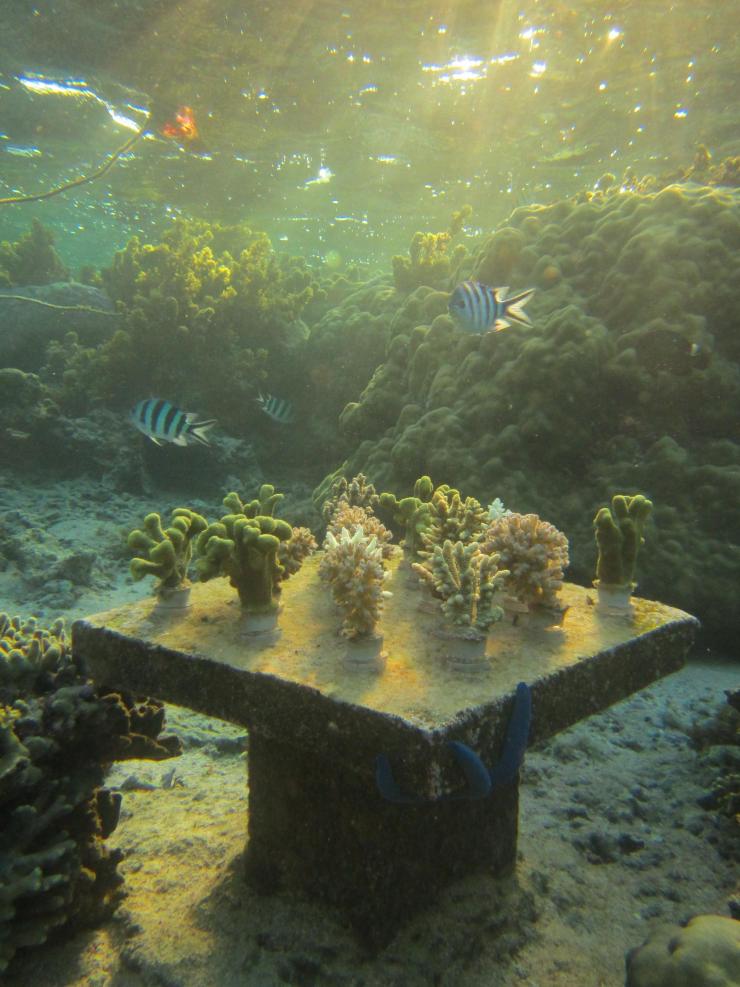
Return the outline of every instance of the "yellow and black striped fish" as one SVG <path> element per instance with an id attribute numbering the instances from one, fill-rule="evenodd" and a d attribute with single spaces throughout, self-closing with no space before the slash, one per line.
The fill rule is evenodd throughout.
<path id="1" fill-rule="evenodd" d="M 269 395 L 261 395 L 256 399 L 262 411 L 275 421 L 281 424 L 293 424 L 295 417 L 293 406 L 288 400 Z"/>
<path id="2" fill-rule="evenodd" d="M 508 291 L 508 287 L 492 288 L 478 281 L 468 280 L 458 285 L 452 293 L 449 302 L 449 312 L 452 317 L 462 328 L 474 333 L 482 333 L 502 330 L 514 322 L 531 328 L 532 322 L 524 311 L 524 305 L 531 299 L 535 289 L 528 289 L 508 298 L 503 297 Z"/>
<path id="3" fill-rule="evenodd" d="M 204 433 L 215 424 L 217 420 L 198 420 L 197 414 L 182 411 L 165 399 L 149 398 L 138 402 L 129 414 L 129 419 L 133 425 L 156 444 L 161 445 L 166 442 L 182 446 L 188 445 L 191 441 L 200 443 L 207 446 L 209 443 Z"/>

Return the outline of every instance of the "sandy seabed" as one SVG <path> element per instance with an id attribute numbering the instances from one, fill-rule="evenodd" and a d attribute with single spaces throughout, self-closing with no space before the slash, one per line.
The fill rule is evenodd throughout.
<path id="1" fill-rule="evenodd" d="M 184 738 L 184 755 L 166 762 L 131 761 L 113 766 L 107 783 L 124 794 L 121 822 L 107 844 L 123 849 L 126 897 L 114 918 L 100 928 L 64 938 L 19 956 L 2 982 L 10 987 L 261 987 L 290 985 L 519 987 L 622 987 L 625 951 L 641 942 L 656 923 L 683 921 L 695 913 L 725 913 L 737 880 L 732 865 L 721 855 L 720 823 L 696 804 L 708 784 L 701 757 L 687 736 L 693 721 L 712 715 L 740 677 L 737 663 L 707 654 L 668 678 L 528 752 L 521 782 L 519 859 L 514 877 L 498 881 L 481 874 L 454 885 L 424 913 L 413 918 L 386 949 L 372 959 L 363 953 L 332 911 L 289 896 L 258 897 L 241 878 L 248 816 L 246 773 L 247 736 L 242 729 L 175 707 L 168 707 L 168 728 Z M 100 546 L 101 518 L 110 517 L 111 503 L 92 500 L 64 516 L 75 488 L 57 486 L 55 494 L 42 494 L 33 502 L 45 531 L 76 546 Z M 130 585 L 121 561 L 100 568 L 66 615 L 78 616 L 144 596 L 147 587 Z M 11 567 L 0 573 L 0 608 L 25 613 L 44 608 L 22 602 L 29 596 Z M 136 523 L 149 507 L 128 501 L 117 508 L 120 524 Z M 13 500 L 6 485 L 0 504 L 5 509 Z M 50 505 L 56 504 L 59 521 L 48 524 Z"/>

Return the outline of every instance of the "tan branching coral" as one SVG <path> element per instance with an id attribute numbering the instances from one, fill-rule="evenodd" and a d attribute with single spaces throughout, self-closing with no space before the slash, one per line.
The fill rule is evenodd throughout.
<path id="1" fill-rule="evenodd" d="M 324 502 L 322 508 L 322 515 L 327 522 L 331 521 L 340 505 L 346 504 L 352 507 L 360 507 L 373 514 L 379 503 L 379 497 L 373 484 L 367 482 L 367 478 L 363 473 L 359 473 L 349 481 L 343 476 L 338 476 L 332 483 L 328 497 Z"/>
<path id="2" fill-rule="evenodd" d="M 542 520 L 535 514 L 524 515 L 513 513 L 501 517 L 490 524 L 483 539 L 482 550 L 486 553 L 496 553 L 499 557 L 499 564 L 509 571 L 505 587 L 508 593 L 525 605 L 557 608 L 557 594 L 562 587 L 564 570 L 569 561 L 567 537 L 548 522 Z"/>
<path id="3" fill-rule="evenodd" d="M 334 536 L 339 536 L 342 528 L 346 528 L 352 536 L 361 527 L 367 537 L 375 537 L 385 560 L 393 554 L 392 533 L 379 519 L 366 508 L 359 506 L 352 506 L 348 501 L 340 501 L 337 506 L 331 519 L 328 529 Z"/>
<path id="4" fill-rule="evenodd" d="M 382 550 L 375 537 L 368 537 L 360 527 L 352 534 L 344 527 L 337 538 L 332 532 L 327 532 L 324 544 L 324 556 L 320 565 L 320 575 L 330 583 L 334 602 L 343 614 L 342 634 L 351 640 L 372 635 L 381 613 L 384 599 L 392 595 L 382 588 L 386 577 L 382 562 Z"/>
<path id="5" fill-rule="evenodd" d="M 478 544 L 446 541 L 442 546 L 436 544 L 423 563 L 413 563 L 413 569 L 441 600 L 441 610 L 452 623 L 484 631 L 502 616 L 501 609 L 493 605 L 494 594 L 501 586 L 508 574 L 506 570 L 499 569 L 499 555 L 482 553 Z"/>
<path id="6" fill-rule="evenodd" d="M 291 538 L 280 543 L 277 553 L 277 559 L 282 567 L 282 571 L 277 579 L 278 584 L 298 572 L 302 565 L 304 560 L 319 547 L 312 533 L 309 528 L 293 526 Z"/>
<path id="7" fill-rule="evenodd" d="M 436 488 L 432 496 L 430 508 L 430 523 L 422 535 L 422 540 L 428 549 L 444 545 L 445 541 L 468 543 L 479 540 L 485 530 L 489 520 L 487 512 L 475 498 L 467 497 L 463 500 L 458 490 L 444 484 Z"/>

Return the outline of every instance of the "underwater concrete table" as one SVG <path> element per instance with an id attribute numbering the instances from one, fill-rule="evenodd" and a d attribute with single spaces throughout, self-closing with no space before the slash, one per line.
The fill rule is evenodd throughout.
<path id="1" fill-rule="evenodd" d="M 458 740 L 490 767 L 500 759 L 519 681 L 529 685 L 533 714 L 528 743 L 540 741 L 680 668 L 699 624 L 691 615 L 658 603 L 636 598 L 629 613 L 601 613 L 592 591 L 566 583 L 560 598 L 569 607 L 561 627 L 536 620 L 495 624 L 488 638 L 485 661 L 469 674 L 444 660 L 448 645 L 436 635 L 437 618 L 419 607 L 420 595 L 396 560 L 391 562 L 390 597 L 381 620 L 386 658 L 382 671 L 346 665 L 338 619 L 313 557 L 283 587 L 279 637 L 245 637 L 236 593 L 223 578 L 193 587 L 191 609 L 169 616 L 157 612 L 152 598 L 78 621 L 72 627 L 73 650 L 97 683 L 155 697 L 248 727 L 249 820 L 246 865 L 248 879 L 264 892 L 284 887 L 337 906 L 364 942 L 375 948 L 389 941 L 406 918 L 432 901 L 436 892 L 466 873 L 483 870 L 499 876 L 515 866 L 518 820 L 518 773 L 483 797 L 467 798 L 465 777 L 449 743 Z M 392 769 L 395 785 L 416 800 L 400 804 L 382 797 L 376 772 L 379 754 Z"/>

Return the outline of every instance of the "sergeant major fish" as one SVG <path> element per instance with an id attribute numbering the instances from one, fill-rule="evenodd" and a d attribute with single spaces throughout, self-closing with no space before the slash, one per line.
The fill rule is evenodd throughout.
<path id="1" fill-rule="evenodd" d="M 281 424 L 292 424 L 295 418 L 293 406 L 289 401 L 268 394 L 263 396 L 261 393 L 256 400 L 262 411 L 275 421 Z"/>
<path id="2" fill-rule="evenodd" d="M 477 281 L 467 280 L 458 285 L 452 293 L 449 302 L 449 312 L 452 317 L 462 328 L 475 333 L 484 333 L 490 331 L 500 331 L 515 322 L 528 327 L 532 327 L 532 322 L 523 309 L 534 293 L 535 289 L 528 289 L 508 298 L 503 298 L 509 287 L 492 288 Z"/>
<path id="3" fill-rule="evenodd" d="M 216 423 L 215 419 L 198 421 L 197 414 L 184 412 L 166 400 L 158 398 L 149 398 L 138 402 L 129 414 L 129 419 L 133 425 L 156 444 L 161 446 L 165 442 L 186 446 L 192 441 L 208 446 L 209 443 L 204 433 Z"/>

